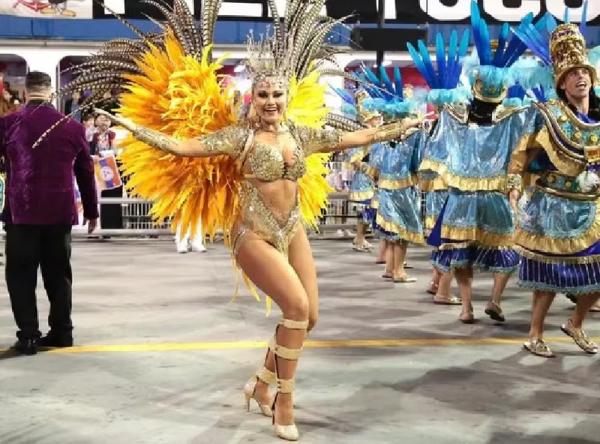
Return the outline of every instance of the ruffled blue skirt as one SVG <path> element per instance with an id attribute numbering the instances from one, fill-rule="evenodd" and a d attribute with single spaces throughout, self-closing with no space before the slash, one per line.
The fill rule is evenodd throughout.
<path id="1" fill-rule="evenodd" d="M 588 201 L 574 200 L 549 194 L 538 187 L 524 196 L 519 212 L 519 227 L 516 238 L 519 245 L 522 258 L 519 274 L 519 286 L 536 290 L 577 294 L 586 294 L 600 292 L 600 242 L 598 238 L 597 201 Z"/>
<path id="2" fill-rule="evenodd" d="M 362 172 L 356 171 L 350 184 L 350 189 L 349 200 L 355 202 L 359 202 L 363 203 L 371 200 L 374 194 L 374 185 L 372 179 L 366 174 Z"/>
<path id="3" fill-rule="evenodd" d="M 421 218 L 420 194 L 415 187 L 409 187 L 407 188 L 392 190 L 384 190 L 380 189 L 378 192 L 378 205 L 376 217 L 374 223 L 374 228 L 381 236 L 387 240 L 394 241 L 404 240 L 417 243 L 423 243 L 423 228 Z"/>

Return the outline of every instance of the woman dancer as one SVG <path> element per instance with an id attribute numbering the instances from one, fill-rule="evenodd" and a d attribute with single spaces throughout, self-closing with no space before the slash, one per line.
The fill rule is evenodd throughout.
<path id="1" fill-rule="evenodd" d="M 237 263 L 247 278 L 272 298 L 282 311 L 283 319 L 276 328 L 275 335 L 266 354 L 264 366 L 245 386 L 244 391 L 248 404 L 253 398 L 266 416 L 272 415 L 276 434 L 283 439 L 297 440 L 299 435 L 294 422 L 293 402 L 294 380 L 297 364 L 307 332 L 315 326 L 318 314 L 318 294 L 315 268 L 308 239 L 302 223 L 298 182 L 305 174 L 308 157 L 316 153 L 333 152 L 401 137 L 408 129 L 421 123 L 415 118 L 387 126 L 347 133 L 331 129 L 310 128 L 298 125 L 286 117 L 289 94 L 296 81 L 303 78 L 312 62 L 321 54 L 323 40 L 327 34 L 319 14 L 325 0 L 311 2 L 289 1 L 284 22 L 280 23 L 275 6 L 270 4 L 276 21 L 274 38 L 250 44 L 247 65 L 252 78 L 252 106 L 256 120 L 232 124 L 214 132 L 199 137 L 177 138 L 114 116 L 113 120 L 131 131 L 136 139 L 175 156 L 208 158 L 216 156 L 228 156 L 238 168 L 230 174 L 232 183 L 238 177 L 239 203 L 236 207 L 220 209 L 234 214 L 230 226 L 224 227 Z M 277 393 L 272 401 L 268 393 L 268 384 L 277 382 Z M 325 21 L 326 26 L 333 26 L 336 21 Z"/>

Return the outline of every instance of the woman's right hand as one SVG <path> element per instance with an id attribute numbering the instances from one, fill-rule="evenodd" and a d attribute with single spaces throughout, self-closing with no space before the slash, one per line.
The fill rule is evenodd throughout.
<path id="1" fill-rule="evenodd" d="M 123 127 L 131 132 L 135 132 L 137 130 L 137 126 L 131 121 L 114 115 L 102 109 L 96 108 L 93 110 L 99 115 L 103 115 L 109 118 L 113 124 L 119 125 Z"/>

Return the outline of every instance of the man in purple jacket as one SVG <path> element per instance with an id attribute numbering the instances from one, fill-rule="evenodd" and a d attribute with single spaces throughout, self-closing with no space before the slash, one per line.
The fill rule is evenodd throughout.
<path id="1" fill-rule="evenodd" d="M 7 160 L 6 206 L 3 215 L 6 232 L 6 281 L 17 328 L 17 341 L 13 347 L 18 353 L 35 354 L 38 347 L 64 347 L 72 345 L 71 297 L 72 277 L 70 262 L 72 225 L 77 222 L 77 212 L 74 194 L 74 176 L 78 183 L 89 233 L 95 229 L 98 216 L 97 201 L 93 165 L 83 126 L 71 119 L 66 119 L 46 135 L 39 145 L 34 145 L 40 136 L 63 117 L 50 103 L 52 93 L 50 76 L 41 72 L 30 72 L 26 78 L 27 104 L 19 111 L 0 119 L 0 155 Z M 49 331 L 47 336 L 40 338 L 36 299 L 37 271 L 40 265 L 45 288 L 50 302 Z"/>

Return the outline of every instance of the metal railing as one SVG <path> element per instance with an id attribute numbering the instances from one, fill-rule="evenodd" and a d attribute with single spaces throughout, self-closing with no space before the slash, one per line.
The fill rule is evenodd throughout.
<path id="1" fill-rule="evenodd" d="M 94 236 L 107 237 L 151 237 L 171 235 L 172 233 L 168 222 L 163 224 L 156 224 L 149 215 L 151 202 L 138 198 L 125 197 L 121 198 L 113 197 L 103 197 L 99 199 L 99 204 L 120 204 L 122 209 L 123 229 L 99 229 L 95 231 Z M 355 205 L 347 200 L 349 193 L 341 192 L 334 192 L 329 195 L 329 201 L 326 212 L 322 216 L 318 231 L 325 232 L 341 229 L 347 229 L 353 227 L 356 222 L 357 214 Z M 73 235 L 80 236 L 88 236 L 84 232 L 76 230 Z"/>

